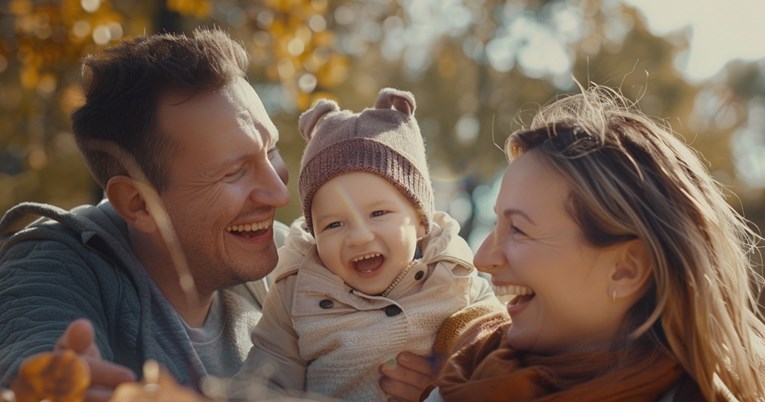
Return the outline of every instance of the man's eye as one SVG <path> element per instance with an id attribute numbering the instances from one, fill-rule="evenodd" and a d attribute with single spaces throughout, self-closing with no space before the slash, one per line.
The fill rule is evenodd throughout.
<path id="1" fill-rule="evenodd" d="M 245 170 L 246 169 L 242 166 L 237 169 L 226 174 L 225 177 L 226 180 L 235 180 L 239 178 L 244 174 Z"/>
<path id="2" fill-rule="evenodd" d="M 279 147 L 273 147 L 267 151 L 267 153 L 269 160 L 273 160 L 278 157 L 280 157 Z"/>
<path id="3" fill-rule="evenodd" d="M 388 213 L 388 211 L 384 210 L 376 210 L 371 213 L 371 217 L 377 217 L 382 216 Z"/>
<path id="4" fill-rule="evenodd" d="M 524 232 L 516 226 L 511 224 L 510 229 L 511 234 L 517 235 L 526 236 L 525 232 Z"/>

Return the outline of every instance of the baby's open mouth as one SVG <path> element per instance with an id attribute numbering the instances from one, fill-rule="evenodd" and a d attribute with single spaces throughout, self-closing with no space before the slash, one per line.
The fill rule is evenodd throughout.
<path id="1" fill-rule="evenodd" d="M 384 261 L 384 257 L 379 253 L 370 253 L 352 259 L 351 263 L 354 269 L 360 272 L 364 273 L 368 273 L 376 270 L 381 267 Z"/>

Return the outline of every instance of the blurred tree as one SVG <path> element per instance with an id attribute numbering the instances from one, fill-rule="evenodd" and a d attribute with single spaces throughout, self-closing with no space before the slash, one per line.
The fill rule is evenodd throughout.
<path id="1" fill-rule="evenodd" d="M 68 115 L 80 102 L 79 59 L 127 37 L 157 32 L 189 32 L 198 25 L 219 25 L 246 45 L 253 61 L 249 77 L 281 131 L 280 146 L 295 178 L 304 143 L 297 133 L 297 115 L 320 97 L 335 98 L 345 107 L 357 110 L 371 105 L 380 87 L 393 86 L 413 91 L 418 102 L 417 116 L 427 143 L 434 183 L 439 193 L 439 208 L 448 209 L 463 221 L 466 235 L 479 230 L 491 216 L 481 209 L 492 179 L 505 165 L 504 155 L 498 150 L 509 133 L 527 123 L 537 108 L 562 93 L 577 92 L 577 86 L 594 82 L 617 87 L 651 115 L 660 116 L 705 156 L 717 178 L 732 190 L 745 192 L 743 209 L 762 204 L 763 193 L 754 189 L 741 167 L 744 160 L 754 167 L 752 153 L 735 153 L 731 144 L 752 144 L 752 138 L 760 138 L 760 149 L 765 149 L 765 122 L 752 120 L 765 106 L 764 64 L 735 64 L 709 82 L 690 84 L 674 68 L 674 60 L 689 47 L 684 32 L 665 38 L 652 35 L 636 11 L 615 0 L 368 0 L 364 1 L 330 0 L 168 0 L 159 2 L 144 0 L 9 0 L 0 6 L 0 212 L 23 200 L 47 201 L 66 207 L 96 200 L 95 188 L 76 150 L 69 128 Z M 278 213 L 287 222 L 300 213 L 295 196 L 289 208 Z M 736 162 L 731 155 L 749 155 Z M 765 219 L 760 207 L 755 215 Z"/>
<path id="2" fill-rule="evenodd" d="M 279 90 L 271 92 L 274 98 L 287 98 L 277 103 L 275 112 L 286 110 L 294 117 L 295 110 L 307 108 L 321 90 L 328 90 L 344 79 L 347 61 L 343 55 L 333 51 L 333 34 L 327 30 L 323 16 L 327 9 L 327 1 L 292 1 L 270 0 L 261 4 L 248 2 L 212 2 L 208 0 L 168 0 L 164 2 L 116 0 L 71 0 L 49 1 L 13 0 L 0 6 L 0 168 L 0 212 L 23 200 L 45 201 L 66 207 L 97 201 L 100 197 L 78 153 L 69 129 L 68 115 L 83 101 L 78 79 L 81 58 L 125 38 L 155 32 L 188 32 L 198 25 L 221 25 L 247 45 L 253 57 L 253 71 L 261 82 L 277 83 Z"/>

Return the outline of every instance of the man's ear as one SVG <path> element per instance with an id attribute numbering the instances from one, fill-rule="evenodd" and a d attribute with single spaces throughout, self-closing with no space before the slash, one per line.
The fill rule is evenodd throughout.
<path id="1" fill-rule="evenodd" d="M 140 190 L 145 187 L 128 176 L 121 175 L 112 177 L 107 183 L 106 188 L 106 194 L 110 202 L 115 210 L 128 225 L 143 233 L 149 233 L 154 232 L 158 229 L 156 223 L 148 208 L 145 194 Z"/>
<path id="2" fill-rule="evenodd" d="M 642 296 L 644 290 L 652 274 L 651 259 L 645 244 L 640 240 L 632 240 L 622 245 L 622 249 L 619 254 L 617 262 L 611 271 L 609 282 L 609 289 L 610 295 L 613 299 L 622 298 L 629 298 L 635 300 Z"/>

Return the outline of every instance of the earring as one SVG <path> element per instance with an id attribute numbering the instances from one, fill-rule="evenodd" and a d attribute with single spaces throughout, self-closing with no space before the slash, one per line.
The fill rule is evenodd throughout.
<path id="1" fill-rule="evenodd" d="M 612 294 L 612 302 L 616 303 L 617 293 L 616 289 L 613 289 Z"/>

